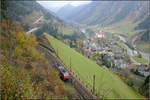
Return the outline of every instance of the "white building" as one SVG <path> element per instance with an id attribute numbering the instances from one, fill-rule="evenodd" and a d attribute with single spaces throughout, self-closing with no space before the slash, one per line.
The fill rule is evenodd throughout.
<path id="1" fill-rule="evenodd" d="M 104 32 L 100 31 L 101 32 L 96 33 L 96 37 L 99 38 L 104 38 Z"/>

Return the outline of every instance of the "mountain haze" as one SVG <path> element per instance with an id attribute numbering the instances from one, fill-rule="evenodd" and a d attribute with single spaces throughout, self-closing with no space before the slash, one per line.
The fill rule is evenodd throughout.
<path id="1" fill-rule="evenodd" d="M 94 1 L 89 4 L 78 7 L 77 7 L 73 9 L 71 7 L 69 8 L 66 5 L 64 8 L 66 7 L 67 8 L 71 10 L 72 11 L 66 12 L 68 11 L 64 9 L 63 8 L 57 12 L 57 15 L 61 18 L 65 20 L 69 20 L 74 21 L 81 24 L 94 25 L 98 24 L 109 25 L 119 22 L 119 21 L 127 19 L 127 18 L 134 23 L 135 23 L 140 20 L 140 21 L 144 21 L 147 17 L 148 19 L 148 2 L 146 1 L 111 1 Z M 62 12 L 65 12 L 65 16 L 64 17 L 66 18 L 60 17 L 63 16 Z M 67 12 L 67 15 L 66 13 Z"/>
<path id="2" fill-rule="evenodd" d="M 72 12 L 72 11 L 75 7 L 70 4 L 68 4 L 66 5 L 59 10 L 57 12 L 58 16 L 62 16 L 59 18 L 64 19 L 68 16 L 68 14 Z M 64 13 L 64 11 L 65 11 L 65 12 Z"/>

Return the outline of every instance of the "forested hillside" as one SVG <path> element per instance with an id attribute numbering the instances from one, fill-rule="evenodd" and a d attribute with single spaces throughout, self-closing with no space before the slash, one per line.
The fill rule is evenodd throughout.
<path id="1" fill-rule="evenodd" d="M 40 6 L 35 2 L 34 1 L 30 2 L 29 1 L 25 2 L 19 2 L 21 1 L 13 2 L 3 0 L 2 3 L 2 7 L 1 14 L 2 12 L 1 23 L 1 28 L 0 32 L 1 42 L 1 52 L 0 50 L 1 56 L 1 99 L 4 100 L 12 100 L 33 99 L 47 99 L 56 98 L 56 99 L 60 98 L 67 99 L 70 94 L 71 91 L 67 89 L 71 89 L 73 88 L 69 88 L 60 80 L 58 72 L 56 70 L 52 69 L 52 65 L 49 64 L 48 61 L 43 53 L 39 53 L 36 48 L 38 45 L 37 39 L 35 35 L 33 34 L 27 34 L 25 30 L 24 29 L 27 24 L 30 27 L 28 28 L 33 27 L 32 24 L 32 20 L 36 19 L 35 17 L 30 16 L 31 12 L 34 16 L 33 12 L 39 11 L 40 13 Z M 47 19 L 48 19 L 55 18 L 48 13 L 44 14 L 48 14 Z M 27 17 L 27 22 L 23 19 L 26 19 Z M 24 28 L 22 26 L 23 24 Z M 31 17 L 31 21 L 30 18 Z"/>
<path id="2" fill-rule="evenodd" d="M 28 35 L 21 26 L 17 25 L 14 24 L 7 20 L 2 20 L 1 28 L 4 30 L 1 30 L 1 74 L 2 72 L 1 81 L 1 92 L 1 96 L 3 100 L 12 100 L 17 99 L 15 100 L 26 99 L 42 99 L 60 96 L 63 98 L 67 97 L 65 93 L 66 89 L 65 91 L 64 85 L 61 80 L 60 80 L 57 72 L 53 70 L 49 64 L 48 63 L 43 54 L 41 54 L 37 51 L 35 47 L 38 45 L 38 41 L 37 43 L 36 38 L 33 34 Z"/>
<path id="3" fill-rule="evenodd" d="M 35 1 L 8 1 L 7 3 L 8 7 L 7 8 L 7 12 L 5 12 L 5 14 L 6 18 L 7 18 L 14 21 L 15 23 L 20 25 L 23 26 L 26 31 L 30 31 L 29 30 L 36 27 L 39 28 L 36 32 L 34 32 L 37 36 L 41 35 L 44 32 L 46 32 L 60 39 L 66 38 L 67 37 L 72 39 L 73 38 L 77 37 L 82 38 L 84 36 L 81 31 L 78 30 L 67 24 L 55 16 L 51 14 L 51 12 L 44 8 L 39 4 Z"/>
<path id="4" fill-rule="evenodd" d="M 150 15 L 145 19 L 143 20 L 145 21 L 140 22 L 136 28 L 134 29 L 150 29 Z"/>
<path id="5" fill-rule="evenodd" d="M 113 33 L 118 33 L 122 33 L 126 35 L 126 39 L 130 39 L 132 43 L 134 44 L 138 44 L 140 49 L 144 44 L 148 45 L 150 39 L 149 34 L 149 25 L 148 21 L 150 17 L 147 14 L 147 2 L 142 2 L 137 3 L 129 1 L 120 1 L 116 2 L 110 1 L 106 1 L 99 3 L 95 1 L 89 4 L 81 6 L 77 8 L 70 5 L 66 5 L 61 9 L 57 12 L 58 17 L 52 12 L 47 9 L 42 7 L 37 1 L 18 1 L 2 0 L 1 5 L 1 27 L 0 31 L 1 43 L 1 48 L 0 52 L 1 58 L 1 100 L 9 100 L 38 99 L 47 100 L 60 99 L 69 100 L 73 98 L 83 98 L 85 99 L 88 94 L 101 98 L 142 98 L 138 90 L 135 91 L 127 85 L 114 73 L 109 70 L 105 64 L 98 66 L 96 62 L 102 58 L 97 52 L 99 44 L 101 50 L 107 51 L 108 44 L 107 41 L 111 43 L 111 41 L 104 39 L 104 42 L 92 37 L 92 34 L 100 30 L 103 30 L 105 34 L 109 30 Z M 145 82 L 141 88 L 140 92 L 147 96 L 148 94 L 147 89 L 148 85 L 147 78 Z M 134 38 L 135 33 L 140 30 L 141 34 L 142 34 L 140 38 Z M 86 38 L 86 30 L 90 33 L 89 37 L 90 39 Z M 75 23 L 78 27 L 77 29 L 73 26 Z M 121 29 L 121 31 L 116 31 L 116 28 Z M 96 49 L 91 46 L 95 44 Z M 63 68 L 67 70 L 62 70 L 61 67 L 65 67 Z M 73 23 L 72 27 L 69 22 Z M 29 32 L 34 29 L 36 29 L 35 31 Z M 125 54 L 120 58 L 124 58 Z M 121 53 L 125 51 L 124 48 Z M 114 32 L 110 29 L 114 29 Z M 131 40 L 132 38 L 136 41 Z M 108 47 L 111 49 L 111 46 Z M 138 11 L 142 11 L 139 13 Z"/>
<path id="6" fill-rule="evenodd" d="M 143 32 L 141 37 L 138 38 L 135 42 L 136 45 L 138 49 L 147 53 L 150 53 L 150 29 L 148 30 L 147 30 Z"/>

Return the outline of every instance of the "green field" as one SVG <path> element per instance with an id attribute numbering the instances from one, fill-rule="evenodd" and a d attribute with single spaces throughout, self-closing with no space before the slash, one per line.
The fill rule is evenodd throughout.
<path id="1" fill-rule="evenodd" d="M 133 59 L 138 62 L 143 64 L 148 62 L 147 61 L 147 60 L 143 58 L 140 58 L 136 56 L 133 56 Z"/>
<path id="2" fill-rule="evenodd" d="M 150 54 L 150 43 L 148 42 L 149 43 L 143 42 L 139 42 L 135 44 L 137 45 L 136 46 L 139 50 L 143 52 L 148 53 Z"/>
<path id="3" fill-rule="evenodd" d="M 123 20 L 117 23 L 107 26 L 102 29 L 104 32 L 108 32 L 117 34 L 121 34 L 125 36 L 126 36 L 126 40 L 128 41 L 132 36 L 144 30 L 135 30 L 135 28 L 138 24 L 140 22 L 132 23 L 133 22 L 129 20 L 131 19 L 125 19 L 127 20 Z"/>
<path id="4" fill-rule="evenodd" d="M 118 46 L 125 50 L 127 50 L 125 46 L 122 42 L 117 42 Z"/>
<path id="5" fill-rule="evenodd" d="M 58 27 L 58 32 L 60 32 L 65 35 L 72 35 L 74 31 L 73 28 L 69 27 L 65 28 L 66 27 Z"/>
<path id="6" fill-rule="evenodd" d="M 142 98 L 139 94 L 135 92 L 120 79 L 117 75 L 112 72 L 101 67 L 96 64 L 97 63 L 83 56 L 60 41 L 51 36 L 47 34 L 45 34 L 45 35 L 58 54 L 58 55 L 63 62 L 67 65 L 68 68 L 70 68 L 70 57 L 71 59 L 71 69 L 82 81 L 85 84 L 90 88 L 88 89 L 92 89 L 93 79 L 93 75 L 97 76 L 96 77 L 95 79 L 96 79 L 95 85 L 96 89 L 96 93 L 102 98 L 109 98 L 114 99 L 118 98 L 127 99 L 137 99 Z"/>

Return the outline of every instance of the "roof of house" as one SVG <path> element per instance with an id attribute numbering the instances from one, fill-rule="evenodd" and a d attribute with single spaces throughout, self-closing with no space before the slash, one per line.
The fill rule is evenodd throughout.
<path id="1" fill-rule="evenodd" d="M 104 33 L 105 32 L 100 32 L 102 31 L 98 32 L 99 35 L 103 35 Z"/>

